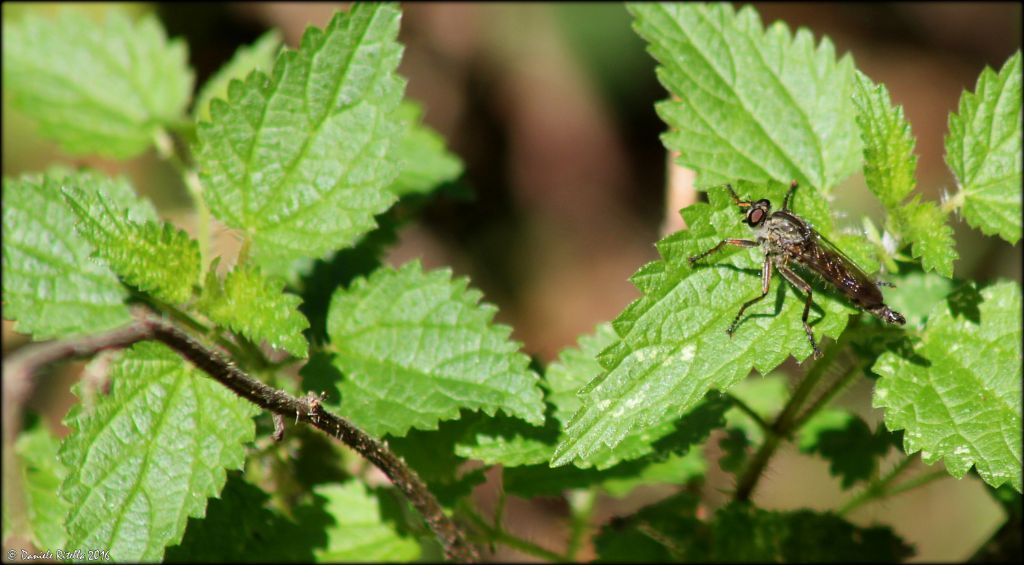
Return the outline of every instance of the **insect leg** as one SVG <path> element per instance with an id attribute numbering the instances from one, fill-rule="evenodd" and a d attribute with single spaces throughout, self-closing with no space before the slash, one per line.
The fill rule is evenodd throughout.
<path id="1" fill-rule="evenodd" d="M 725 239 L 710 249 L 701 253 L 698 255 L 689 257 L 689 262 L 691 265 L 697 261 L 709 255 L 718 251 L 726 245 L 733 245 L 741 247 L 755 247 L 759 244 L 755 241 L 739 239 Z"/>
<path id="2" fill-rule="evenodd" d="M 752 202 L 741 200 L 730 184 L 726 184 L 725 186 L 729 191 L 735 204 L 741 207 L 749 207 Z"/>
<path id="3" fill-rule="evenodd" d="M 735 330 L 743 313 L 748 307 L 764 298 L 768 294 L 771 279 L 772 269 L 772 261 L 770 257 L 766 256 L 763 264 L 762 273 L 762 291 L 760 295 L 744 303 L 737 314 L 732 323 L 725 332 L 731 337 Z"/>
<path id="4" fill-rule="evenodd" d="M 815 359 L 820 359 L 822 355 L 815 342 L 812 330 L 807 321 L 811 304 L 813 303 L 811 286 L 783 263 L 776 266 L 780 274 L 800 290 L 806 294 L 806 299 L 802 317 L 802 322 L 807 336 L 813 351 L 813 355 Z"/>
<path id="5" fill-rule="evenodd" d="M 784 199 L 782 210 L 789 210 L 789 206 L 792 197 L 794 193 L 798 186 L 798 180 L 793 180 L 787 193 Z"/>

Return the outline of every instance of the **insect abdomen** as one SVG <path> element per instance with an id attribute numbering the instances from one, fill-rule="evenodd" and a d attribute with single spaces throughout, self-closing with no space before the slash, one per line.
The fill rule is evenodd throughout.
<path id="1" fill-rule="evenodd" d="M 884 304 L 880 304 L 877 306 L 867 310 L 887 323 L 893 324 L 904 325 L 906 321 L 904 317 L 900 313 L 893 310 Z"/>

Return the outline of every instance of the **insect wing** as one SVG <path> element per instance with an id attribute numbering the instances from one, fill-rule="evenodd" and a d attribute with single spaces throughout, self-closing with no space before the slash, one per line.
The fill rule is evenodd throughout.
<path id="1" fill-rule="evenodd" d="M 798 259 L 800 263 L 820 276 L 861 306 L 872 306 L 882 303 L 882 295 L 873 282 L 856 263 L 831 242 L 811 227 L 811 237 L 809 243 L 804 246 Z"/>

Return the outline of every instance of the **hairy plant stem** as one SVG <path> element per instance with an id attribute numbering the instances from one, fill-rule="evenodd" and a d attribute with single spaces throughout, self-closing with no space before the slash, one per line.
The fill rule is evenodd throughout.
<path id="1" fill-rule="evenodd" d="M 151 296 L 133 292 L 133 300 L 145 305 L 154 311 L 168 316 L 180 324 L 211 340 L 226 351 L 235 359 L 244 360 L 249 364 L 261 369 L 267 367 L 267 362 L 264 356 L 260 353 L 253 355 L 251 350 L 247 354 L 243 352 L 240 346 L 225 338 L 220 333 L 194 318 L 187 312 L 171 304 L 159 300 Z"/>
<path id="2" fill-rule="evenodd" d="M 270 369 L 275 369 L 295 361 L 290 356 L 282 362 L 275 364 L 271 363 L 261 349 L 243 336 L 235 336 L 235 341 L 229 340 L 216 330 L 197 320 L 184 310 L 145 294 L 135 293 L 133 298 L 138 301 L 149 306 L 154 311 L 166 314 L 181 324 L 210 339 L 229 353 L 235 360 L 244 360 L 245 364 L 261 373 Z"/>
<path id="3" fill-rule="evenodd" d="M 529 555 L 551 562 L 561 562 L 566 561 L 564 557 L 527 540 L 518 537 L 508 532 L 498 524 L 492 526 L 477 513 L 466 505 L 461 508 L 467 517 L 480 529 L 487 541 L 497 542 Z"/>
<path id="4" fill-rule="evenodd" d="M 845 516 L 857 508 L 873 500 L 893 496 L 921 486 L 947 475 L 946 471 L 942 470 L 924 474 L 904 482 L 896 486 L 890 486 L 900 475 L 906 471 L 918 456 L 909 456 L 904 458 L 885 475 L 870 483 L 865 489 L 842 506 L 836 513 L 840 516 Z"/>
<path id="5" fill-rule="evenodd" d="M 942 468 L 928 473 L 923 474 L 903 482 L 888 489 L 885 493 L 885 497 L 892 497 L 914 489 L 918 488 L 936 480 L 949 476 L 948 472 Z"/>
<path id="6" fill-rule="evenodd" d="M 11 354 L 3 361 L 3 415 L 5 452 L 9 443 L 13 442 L 21 423 L 21 408 L 31 393 L 34 381 L 31 377 L 41 368 L 63 360 L 94 355 L 102 350 L 123 348 L 146 338 L 152 332 L 136 323 L 102 334 L 73 339 L 26 345 Z"/>
<path id="7" fill-rule="evenodd" d="M 498 499 L 495 507 L 493 523 L 496 529 L 503 529 L 503 522 L 504 512 L 507 500 L 507 494 L 503 488 L 499 488 Z"/>
<path id="8" fill-rule="evenodd" d="M 781 441 L 789 436 L 793 430 L 793 423 L 807 398 L 831 365 L 839 352 L 845 346 L 833 341 L 827 348 L 822 358 L 815 363 L 802 380 L 777 418 L 767 430 L 764 441 L 759 449 L 751 459 L 737 483 L 737 488 L 733 499 L 740 502 L 748 502 L 768 463 Z"/>
<path id="9" fill-rule="evenodd" d="M 594 506 L 598 495 L 592 487 L 587 489 L 575 490 L 570 493 L 569 499 L 571 512 L 570 533 L 564 559 L 569 562 L 574 562 L 589 524 Z"/>
<path id="10" fill-rule="evenodd" d="M 176 143 L 171 133 L 165 130 L 161 130 L 157 133 L 156 146 L 158 155 L 176 169 L 182 180 L 193 202 L 197 215 L 196 226 L 200 255 L 200 280 L 205 277 L 209 263 L 210 231 L 211 215 L 202 193 L 202 187 L 196 168 L 186 162 L 186 155 L 178 149 L 184 147 L 184 143 Z"/>
<path id="11" fill-rule="evenodd" d="M 958 190 L 955 195 L 942 203 L 941 208 L 942 213 L 947 215 L 963 206 L 966 196 L 963 190 Z"/>
<path id="12" fill-rule="evenodd" d="M 155 340 L 167 345 L 208 375 L 240 396 L 273 413 L 307 423 L 342 441 L 380 469 L 421 515 L 440 542 L 448 559 L 471 563 L 479 559 L 476 549 L 467 542 L 462 532 L 444 512 L 437 500 L 416 473 L 382 443 L 344 419 L 323 409 L 316 395 L 298 398 L 251 378 L 219 352 L 208 348 L 172 324 L 146 315 L 137 315 L 135 323 L 105 333 L 82 338 L 36 344 L 21 349 L 4 362 L 4 389 L 6 398 L 8 380 L 24 382 L 41 367 L 60 360 L 94 354 L 101 350 L 126 347 L 140 341 Z"/>
<path id="13" fill-rule="evenodd" d="M 842 367 L 842 374 L 833 380 L 826 390 L 806 409 L 794 420 L 791 426 L 791 430 L 798 430 L 805 424 L 807 420 L 819 411 L 850 384 L 854 378 L 860 374 L 864 367 L 863 361 L 858 358 L 851 358 L 847 356 L 842 356 L 837 361 Z"/>
<path id="14" fill-rule="evenodd" d="M 738 397 L 730 393 L 724 393 L 736 407 L 746 414 L 765 432 L 771 432 L 771 426 L 755 411 L 745 402 Z"/>

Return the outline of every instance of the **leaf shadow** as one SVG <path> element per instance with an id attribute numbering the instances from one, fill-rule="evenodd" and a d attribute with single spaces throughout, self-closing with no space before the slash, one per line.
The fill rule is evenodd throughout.
<path id="1" fill-rule="evenodd" d="M 332 362 L 335 353 L 316 351 L 311 354 L 306 364 L 300 369 L 299 374 L 302 380 L 302 386 L 308 391 L 312 391 L 316 393 L 324 393 L 324 405 L 330 409 L 337 409 L 341 403 L 341 394 L 339 386 L 343 378 L 343 374 Z"/>
<path id="2" fill-rule="evenodd" d="M 784 287 L 790 287 L 795 296 L 800 302 L 801 308 L 806 296 L 780 275 L 773 267 L 772 277 L 782 279 L 777 286 L 773 312 L 769 313 L 764 312 L 747 314 L 736 325 L 737 330 L 748 318 L 771 318 L 776 317 L 780 314 L 785 301 L 785 292 Z M 839 296 L 843 302 L 849 302 L 820 282 L 817 277 L 801 277 L 812 286 L 812 295 L 827 294 L 834 297 Z M 809 316 L 808 324 L 813 327 L 820 323 L 824 318 L 826 314 L 825 310 L 812 298 L 811 311 L 817 314 L 816 318 Z M 759 282 L 761 269 L 747 269 L 728 264 L 714 264 L 715 267 L 728 269 L 740 273 L 744 273 L 756 277 Z M 752 293 L 750 297 L 743 301 L 754 299 L 757 295 Z M 759 285 L 753 289 L 756 294 Z"/>
<path id="3" fill-rule="evenodd" d="M 980 312 L 979 305 L 984 300 L 975 284 L 965 283 L 960 286 L 951 292 L 946 298 L 948 306 L 953 317 L 958 317 L 962 316 L 968 320 L 976 324 L 980 324 Z"/>
<path id="4" fill-rule="evenodd" d="M 927 368 L 932 366 L 931 361 L 914 350 L 914 344 L 910 337 L 903 335 L 888 344 L 889 350 L 912 364 Z"/>
<path id="5" fill-rule="evenodd" d="M 731 398 L 714 389 L 707 393 L 702 401 L 676 421 L 672 432 L 653 442 L 654 454 L 646 459 L 657 461 L 663 460 L 671 454 L 685 454 L 692 446 L 697 446 L 705 440 L 712 430 L 721 428 L 725 426 L 724 413 L 734 405 Z"/>
<path id="6" fill-rule="evenodd" d="M 786 292 L 784 287 L 789 283 L 783 282 L 783 284 L 779 284 L 776 288 L 774 300 L 774 311 L 771 313 L 763 312 L 757 313 L 757 312 L 748 314 L 738 322 L 736 328 L 738 329 L 747 319 L 758 318 L 772 318 L 776 317 L 780 314 L 785 301 L 785 296 Z M 751 297 L 751 299 L 757 296 L 756 295 Z"/>
<path id="7" fill-rule="evenodd" d="M 923 367 L 930 367 L 931 363 L 928 359 L 915 352 L 916 338 L 909 335 L 902 329 L 887 325 L 881 325 L 880 321 L 875 320 L 871 325 L 861 321 L 852 334 L 853 338 L 849 342 L 856 354 L 864 360 L 869 362 L 866 374 L 872 378 L 876 378 L 880 376 L 870 368 L 882 353 L 890 352 L 911 363 Z"/>
<path id="8" fill-rule="evenodd" d="M 393 210 L 377 215 L 374 219 L 378 227 L 364 235 L 355 245 L 335 251 L 331 256 L 314 260 L 309 272 L 301 277 L 299 283 L 300 295 L 302 299 L 299 309 L 311 325 L 303 332 L 312 344 L 328 343 L 329 339 L 326 326 L 331 299 L 338 288 L 346 288 L 358 277 L 367 276 L 382 264 L 382 258 L 390 247 L 398 241 L 397 231 L 400 225 Z"/>
<path id="9" fill-rule="evenodd" d="M 210 499 L 202 517 L 190 517 L 182 539 L 178 544 L 167 548 L 164 558 L 165 562 L 226 562 L 241 556 L 247 562 L 307 562 L 314 559 L 314 549 L 325 547 L 328 541 L 326 530 L 335 520 L 323 509 L 327 499 L 314 494 L 312 500 L 298 505 L 291 517 L 277 510 L 270 503 L 271 497 L 262 488 L 245 480 L 241 471 L 229 471 L 219 496 Z"/>

